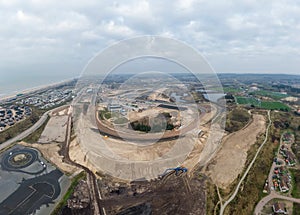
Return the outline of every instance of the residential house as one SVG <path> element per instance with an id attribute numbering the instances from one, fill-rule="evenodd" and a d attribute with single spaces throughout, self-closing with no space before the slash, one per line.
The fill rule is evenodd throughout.
<path id="1" fill-rule="evenodd" d="M 274 213 L 277 214 L 282 214 L 287 215 L 288 213 L 284 203 L 282 203 L 276 202 L 272 207 Z"/>
<path id="2" fill-rule="evenodd" d="M 279 185 L 280 191 L 283 192 L 288 192 L 289 191 L 289 187 L 285 180 L 281 179 Z"/>

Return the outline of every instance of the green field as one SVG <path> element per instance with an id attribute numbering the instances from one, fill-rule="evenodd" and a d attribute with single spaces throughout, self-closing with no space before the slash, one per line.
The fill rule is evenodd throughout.
<path id="1" fill-rule="evenodd" d="M 240 92 L 243 90 L 240 88 L 226 87 L 224 87 L 223 90 L 225 93 L 235 93 Z"/>
<path id="2" fill-rule="evenodd" d="M 289 107 L 281 102 L 266 101 L 262 101 L 261 104 L 261 108 L 273 110 L 280 110 L 289 111 L 290 109 Z"/>
<path id="3" fill-rule="evenodd" d="M 292 197 L 296 198 L 300 198 L 300 171 L 296 169 L 290 169 L 291 174 L 293 179 L 292 182 L 293 182 L 292 185 L 293 183 L 292 189 L 293 187 L 292 192 Z"/>
<path id="4" fill-rule="evenodd" d="M 279 93 L 281 92 L 275 92 L 263 90 L 258 90 L 260 91 L 256 91 L 249 94 L 252 95 L 256 95 L 265 96 L 276 100 L 280 100 L 280 99 L 288 97 L 290 95 Z"/>
<path id="5" fill-rule="evenodd" d="M 253 106 L 269 110 L 276 110 L 289 111 L 290 109 L 289 107 L 281 102 L 275 101 L 261 101 L 261 102 L 257 99 L 253 97 L 243 97 L 235 96 L 237 104 L 246 105 L 253 105 Z"/>
<path id="6" fill-rule="evenodd" d="M 236 99 L 237 104 L 241 104 L 242 105 L 246 104 L 250 105 L 259 106 L 260 102 L 256 99 L 252 97 L 243 97 L 237 96 L 235 97 Z"/>

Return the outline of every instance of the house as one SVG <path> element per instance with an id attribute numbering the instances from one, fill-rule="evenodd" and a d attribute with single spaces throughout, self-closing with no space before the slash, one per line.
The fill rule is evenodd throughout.
<path id="1" fill-rule="evenodd" d="M 269 193 L 269 188 L 268 181 L 266 180 L 263 191 L 263 193 Z"/>
<path id="2" fill-rule="evenodd" d="M 289 176 L 290 175 L 286 174 L 282 176 L 281 179 L 282 180 L 288 185 L 290 185 L 290 181 L 291 181 Z"/>
<path id="3" fill-rule="evenodd" d="M 109 106 L 107 107 L 110 112 L 120 112 L 122 108 L 120 105 L 116 104 L 109 104 L 111 105 L 107 105 Z"/>
<path id="4" fill-rule="evenodd" d="M 272 207 L 274 213 L 277 214 L 284 214 L 284 215 L 288 214 L 288 213 L 286 209 L 285 204 L 283 203 L 276 202 Z"/>
<path id="5" fill-rule="evenodd" d="M 285 158 L 286 154 L 287 149 L 285 145 L 281 145 L 279 153 L 283 156 L 284 156 Z"/>
<path id="6" fill-rule="evenodd" d="M 286 151 L 285 155 L 286 153 L 285 160 L 288 166 L 294 166 L 296 164 L 296 160 L 295 156 L 292 152 L 288 151 Z"/>
<path id="7" fill-rule="evenodd" d="M 289 187 L 286 182 L 286 181 L 282 179 L 281 181 L 280 179 L 279 187 L 281 192 L 288 192 L 289 191 Z"/>
<path id="8" fill-rule="evenodd" d="M 287 170 L 285 166 L 280 166 L 278 169 L 280 175 L 283 175 L 287 173 Z"/>

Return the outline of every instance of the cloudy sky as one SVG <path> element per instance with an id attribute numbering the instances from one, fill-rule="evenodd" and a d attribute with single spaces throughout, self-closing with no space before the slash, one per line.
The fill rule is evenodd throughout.
<path id="1" fill-rule="evenodd" d="M 170 0 L 166 1 L 156 0 L 147 1 L 143 0 L 132 1 L 90 0 L 79 1 L 73 0 L 0 0 L 0 58 L 0 75 L 17 74 L 35 74 L 52 75 L 64 74 L 71 77 L 79 74 L 90 58 L 109 45 L 119 40 L 142 35 L 161 35 L 181 40 L 194 47 L 206 58 L 218 73 L 226 72 L 253 73 L 283 73 L 298 74 L 300 66 L 300 5 L 293 1 L 280 1 L 276 0 L 260 1 L 249 0 L 243 1 L 222 0 L 218 1 L 198 0 Z"/>

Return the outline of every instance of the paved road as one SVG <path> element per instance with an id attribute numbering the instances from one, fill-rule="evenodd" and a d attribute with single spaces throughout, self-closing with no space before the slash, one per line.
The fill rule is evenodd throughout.
<path id="1" fill-rule="evenodd" d="M 51 112 L 49 111 L 48 111 L 41 116 L 41 117 L 33 126 L 21 133 L 15 137 L 8 140 L 7 141 L 0 144 L 0 150 L 1 150 L 7 147 L 13 143 L 23 139 L 38 129 L 47 119 L 48 115 Z"/>
<path id="2" fill-rule="evenodd" d="M 21 140 L 25 138 L 32 133 L 36 131 L 39 127 L 43 125 L 43 123 L 47 120 L 49 113 L 58 109 L 62 107 L 63 106 L 56 108 L 52 110 L 50 110 L 44 113 L 38 121 L 31 127 L 18 135 L 17 136 L 10 139 L 5 142 L 1 143 L 0 146 L 0 150 L 1 150 L 7 147 L 13 143 Z"/>
<path id="3" fill-rule="evenodd" d="M 261 150 L 267 141 L 270 127 L 272 123 L 270 116 L 270 111 L 268 111 L 268 115 L 269 123 L 266 130 L 265 138 L 263 142 L 259 148 L 258 149 L 255 155 L 245 172 L 243 176 L 239 182 L 234 192 L 227 201 L 224 202 L 224 204 L 221 204 L 220 213 L 220 215 L 224 215 L 223 214 L 227 206 L 236 196 L 239 190 L 242 183 L 248 174 L 251 168 L 255 162 L 256 159 Z"/>
<path id="4" fill-rule="evenodd" d="M 286 196 L 283 196 L 274 192 L 271 193 L 271 194 L 267 196 L 262 199 L 261 200 L 256 206 L 254 214 L 256 215 L 260 215 L 262 213 L 260 213 L 264 206 L 266 204 L 271 200 L 275 198 L 278 199 L 287 200 L 292 202 L 299 203 L 300 205 L 300 199 L 298 199 Z"/>
<path id="5" fill-rule="evenodd" d="M 280 194 L 276 193 L 276 191 L 275 190 L 271 190 L 269 195 L 260 200 L 258 204 L 256 205 L 254 213 L 256 215 L 260 215 L 263 208 L 269 201 L 275 198 L 278 199 L 289 200 L 287 201 L 295 202 L 300 204 L 300 199 L 292 198 L 293 197 L 284 196 Z M 276 165 L 274 161 L 270 170 L 268 178 L 269 186 L 270 188 L 272 184 L 272 181 L 273 171 L 275 167 L 285 166 L 286 165 L 284 161 L 277 156 L 277 158 L 281 163 L 282 161 L 282 165 Z M 282 144 L 282 138 L 281 136 L 280 143 L 280 148 Z"/>

